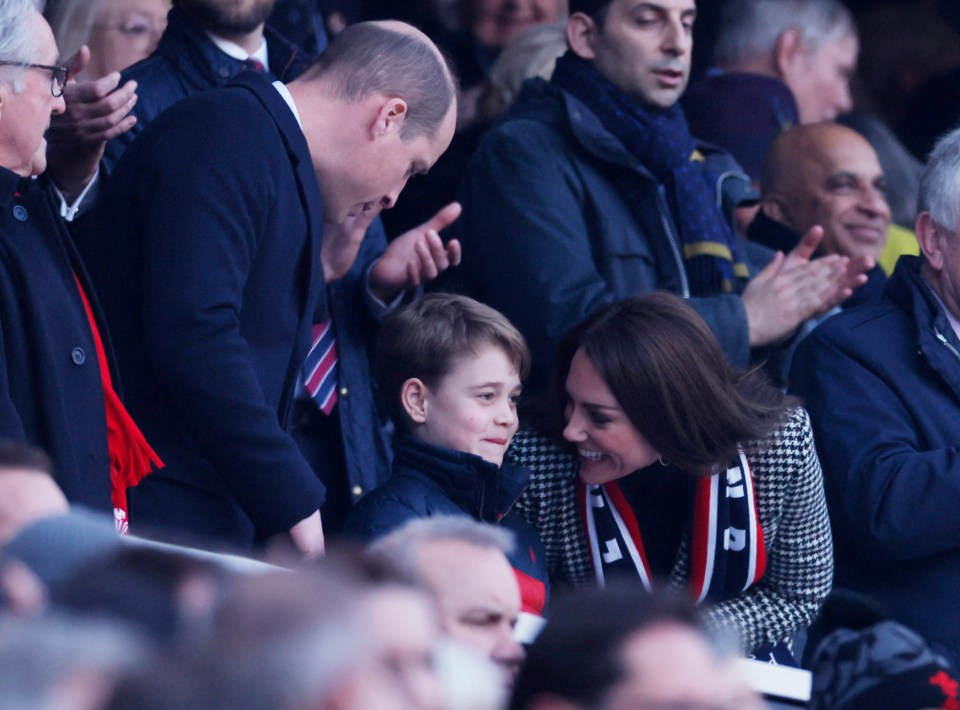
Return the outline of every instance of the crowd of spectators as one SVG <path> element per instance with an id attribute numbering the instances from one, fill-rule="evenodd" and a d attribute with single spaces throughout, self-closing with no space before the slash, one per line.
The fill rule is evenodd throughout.
<path id="1" fill-rule="evenodd" d="M 688 708 L 754 710 L 784 697 L 817 708 L 960 708 L 960 356 L 960 29 L 946 4 L 799 0 L 670 0 L 0 0 L 0 709 L 501 710 Z M 770 666 L 794 668 L 797 675 L 764 676 Z"/>

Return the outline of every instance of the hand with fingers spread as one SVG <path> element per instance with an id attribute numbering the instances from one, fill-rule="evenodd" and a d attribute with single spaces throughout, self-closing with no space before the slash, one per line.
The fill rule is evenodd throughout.
<path id="1" fill-rule="evenodd" d="M 69 62 L 70 78 L 64 89 L 65 113 L 52 117 L 48 135 L 48 172 L 55 183 L 65 195 L 77 195 L 95 175 L 107 141 L 134 127 L 137 118 L 129 114 L 137 100 L 136 82 L 130 81 L 119 87 L 120 73 L 114 72 L 94 81 L 77 81 L 74 77 L 87 66 L 90 56 L 89 49 L 85 45 Z"/>
<path id="2" fill-rule="evenodd" d="M 749 282 L 741 297 L 748 319 L 750 345 L 755 347 L 773 343 L 787 336 L 806 320 L 826 312 L 840 304 L 849 297 L 854 289 L 866 282 L 866 272 L 875 265 L 869 257 L 850 258 L 837 255 L 830 255 L 815 259 L 810 259 L 823 237 L 823 228 L 814 226 L 804 234 L 799 243 L 788 255 L 778 252 L 770 263 Z"/>
<path id="3" fill-rule="evenodd" d="M 463 210 L 459 203 L 453 202 L 442 208 L 430 220 L 394 239 L 371 270 L 369 280 L 371 292 L 384 303 L 389 303 L 402 291 L 417 287 L 433 280 L 449 267 L 459 265 L 461 257 L 461 247 L 458 240 L 452 240 L 445 245 L 439 235 L 440 231 L 455 221 Z"/>

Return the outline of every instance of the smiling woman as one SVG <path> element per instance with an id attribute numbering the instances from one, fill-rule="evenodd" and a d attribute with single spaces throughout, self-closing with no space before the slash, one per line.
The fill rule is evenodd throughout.
<path id="1" fill-rule="evenodd" d="M 535 471 L 517 509 L 536 527 L 546 547 L 548 568 L 552 582 L 599 583 L 618 577 L 634 578 L 648 592 L 661 582 L 676 589 L 686 588 L 697 602 L 713 605 L 708 618 L 738 636 L 742 651 L 774 652 L 779 660 L 789 660 L 785 645 L 797 630 L 809 624 L 832 583 L 832 552 L 820 470 L 807 415 L 794 401 L 768 384 L 760 370 L 740 372 L 729 367 L 713 335 L 693 309 L 671 294 L 653 293 L 604 308 L 571 332 L 560 349 L 548 411 L 555 417 L 553 438 L 526 430 L 517 434 L 506 459 Z"/>

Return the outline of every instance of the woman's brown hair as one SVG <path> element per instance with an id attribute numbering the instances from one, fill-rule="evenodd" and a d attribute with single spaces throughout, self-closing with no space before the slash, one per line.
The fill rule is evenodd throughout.
<path id="1" fill-rule="evenodd" d="M 555 434 L 560 432 L 567 395 L 565 383 L 575 351 L 582 347 L 633 425 L 666 461 L 692 473 L 708 470 L 716 464 L 725 464 L 735 458 L 738 444 L 767 438 L 789 409 L 799 404 L 771 385 L 759 368 L 739 372 L 728 364 L 714 335 L 696 312 L 680 298 L 658 291 L 605 307 L 572 330 L 561 343 L 551 384 L 550 408 L 554 416 Z"/>

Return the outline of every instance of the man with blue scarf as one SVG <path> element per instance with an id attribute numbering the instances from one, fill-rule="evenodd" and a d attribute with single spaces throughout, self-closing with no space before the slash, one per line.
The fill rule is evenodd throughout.
<path id="1" fill-rule="evenodd" d="M 533 354 L 532 389 L 543 387 L 560 335 L 604 304 L 649 291 L 667 290 L 687 298 L 714 331 L 732 365 L 739 367 L 773 356 L 803 321 L 835 306 L 865 280 L 868 258 L 853 260 L 841 256 L 809 261 L 823 233 L 818 226 L 810 230 L 792 253 L 774 255 L 740 239 L 731 225 L 732 208 L 755 198 L 746 176 L 726 153 L 694 140 L 678 102 L 689 78 L 696 0 L 571 0 L 567 34 L 570 50 L 558 60 L 552 81 L 532 80 L 507 114 L 485 139 L 465 175 L 463 190 L 464 283 L 470 294 L 504 312 L 526 337 Z"/>

